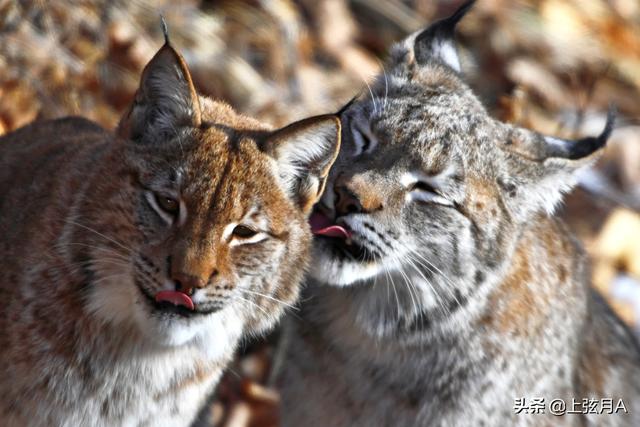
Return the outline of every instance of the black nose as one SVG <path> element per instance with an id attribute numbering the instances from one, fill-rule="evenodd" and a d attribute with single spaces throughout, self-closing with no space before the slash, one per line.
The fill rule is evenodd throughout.
<path id="1" fill-rule="evenodd" d="M 335 209 L 337 217 L 357 213 L 361 213 L 363 209 L 362 205 L 356 194 L 343 185 L 338 185 L 334 188 L 335 198 Z"/>

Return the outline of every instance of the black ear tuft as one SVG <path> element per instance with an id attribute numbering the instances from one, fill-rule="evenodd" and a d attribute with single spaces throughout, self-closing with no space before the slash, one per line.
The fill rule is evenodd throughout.
<path id="1" fill-rule="evenodd" d="M 163 15 L 160 15 L 161 25 L 162 30 L 165 41 L 165 44 L 169 45 L 170 44 L 168 28 L 167 24 Z"/>
<path id="2" fill-rule="evenodd" d="M 608 111 L 605 127 L 599 136 L 593 137 L 588 137 L 568 142 L 568 159 L 575 160 L 586 157 L 605 146 L 614 128 L 616 116 L 616 108 L 612 104 Z"/>
<path id="3" fill-rule="evenodd" d="M 458 22 L 460 21 L 473 6 L 477 0 L 468 0 L 459 7 L 450 17 L 446 18 L 441 21 L 442 23 L 450 28 L 450 31 L 453 31 Z"/>
<path id="4" fill-rule="evenodd" d="M 123 116 L 118 126 L 117 134 L 125 139 L 137 141 L 144 139 L 151 141 L 157 141 L 169 135 L 175 135 L 182 126 L 197 127 L 201 125 L 201 112 L 199 100 L 188 68 L 183 58 L 170 44 L 166 43 L 154 56 L 146 66 L 142 74 L 139 87 L 136 93 L 135 98 Z"/>
<path id="5" fill-rule="evenodd" d="M 450 16 L 434 23 L 416 36 L 414 44 L 414 53 L 416 61 L 420 64 L 424 64 L 433 58 L 438 58 L 455 70 L 460 71 L 459 63 L 453 42 L 456 25 L 474 5 L 475 0 L 469 0 L 464 3 Z"/>

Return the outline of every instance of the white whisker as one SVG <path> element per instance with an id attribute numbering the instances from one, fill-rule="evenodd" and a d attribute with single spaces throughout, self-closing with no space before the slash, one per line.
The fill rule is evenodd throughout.
<path id="1" fill-rule="evenodd" d="M 124 249 L 129 253 L 133 253 L 134 251 L 130 248 L 112 238 L 109 237 L 90 227 L 80 223 L 67 219 L 66 218 L 65 222 L 78 226 L 92 232 L 101 237 L 115 244 Z"/>
<path id="2" fill-rule="evenodd" d="M 401 307 L 398 295 L 395 287 L 395 283 L 391 274 L 389 270 L 386 266 L 383 265 L 383 270 L 385 274 L 389 280 L 388 282 L 391 284 L 394 294 L 396 302 L 397 316 L 401 311 Z"/>
<path id="3" fill-rule="evenodd" d="M 421 254 L 415 250 L 411 250 L 410 253 L 413 255 L 417 256 L 425 262 L 421 263 L 419 259 L 415 260 L 422 266 L 426 268 L 433 273 L 437 273 L 447 282 L 449 286 L 445 286 L 444 288 L 455 301 L 459 306 L 460 302 L 453 291 L 456 287 L 456 286 L 451 279 L 450 279 L 437 267 L 433 263 L 427 259 Z"/>
<path id="4" fill-rule="evenodd" d="M 250 291 L 245 289 L 240 291 L 266 298 L 272 300 L 290 308 L 294 310 L 299 310 L 299 308 L 286 302 L 271 296 L 254 291 Z"/>
<path id="5" fill-rule="evenodd" d="M 421 275 L 422 279 L 426 282 L 433 293 L 434 297 L 437 302 L 440 309 L 443 315 L 449 314 L 449 310 L 444 304 L 443 300 L 438 290 L 431 281 L 427 279 L 419 268 L 416 264 L 417 260 L 412 258 L 410 254 L 406 254 L 408 255 L 408 261 L 411 266 L 415 270 Z"/>
<path id="6" fill-rule="evenodd" d="M 104 251 L 108 253 L 125 261 L 130 261 L 125 255 L 118 252 L 112 248 L 102 246 L 97 246 L 79 242 L 63 243 L 61 242 L 54 245 L 55 249 L 56 248 L 62 249 L 69 246 L 80 246 L 98 250 L 99 251 Z"/>
<path id="7" fill-rule="evenodd" d="M 111 280 L 115 278 L 120 277 L 129 276 L 129 274 L 125 273 L 115 273 L 110 275 L 104 276 L 92 281 L 91 284 L 94 285 L 98 284 L 105 281 Z"/>
<path id="8" fill-rule="evenodd" d="M 383 113 L 386 109 L 388 101 L 388 88 L 389 90 L 388 82 L 388 78 L 386 70 L 382 61 L 378 58 L 376 58 L 383 72 L 383 74 L 385 82 L 385 93 L 384 98 L 382 104 L 382 111 Z"/>
<path id="9" fill-rule="evenodd" d="M 240 301 L 248 303 L 254 306 L 260 310 L 267 316 L 269 316 L 269 314 L 265 309 L 254 302 L 250 300 L 243 298 L 239 295 L 234 295 L 231 297 L 237 299 Z"/>
<path id="10" fill-rule="evenodd" d="M 420 310 L 419 309 L 419 305 L 416 300 L 419 298 L 417 288 L 416 290 L 414 285 L 411 280 L 406 274 L 403 269 L 401 264 L 399 262 L 399 266 L 398 270 L 402 277 L 407 287 L 412 303 L 414 313 L 418 314 Z M 396 262 L 400 261 L 396 256 Z M 414 296 L 413 291 L 415 291 L 415 300 Z"/>

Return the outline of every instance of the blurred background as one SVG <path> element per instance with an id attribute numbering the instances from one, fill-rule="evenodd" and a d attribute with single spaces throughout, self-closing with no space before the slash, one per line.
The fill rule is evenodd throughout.
<path id="1" fill-rule="evenodd" d="M 447 15 L 461 4 L 461 0 L 306 0 L 174 1 L 154 0 L 32 1 L 0 0 L 0 135 L 33 121 L 75 114 L 86 116 L 112 129 L 135 92 L 142 67 L 163 43 L 159 15 L 166 16 L 173 45 L 184 55 L 200 93 L 226 100 L 238 110 L 277 126 L 309 115 L 334 111 L 361 90 L 382 68 L 388 46 L 437 18 Z M 636 0 L 480 0 L 459 27 L 459 42 L 465 76 L 495 117 L 553 135 L 567 138 L 598 134 L 603 127 L 608 104 L 614 103 L 619 111 L 617 126 L 606 153 L 596 167 L 582 175 L 579 187 L 569 195 L 560 211 L 583 242 L 592 258 L 593 285 L 606 296 L 623 319 L 640 331 L 640 2 Z M 267 384 L 273 359 L 273 337 L 262 342 L 246 343 L 218 390 L 217 397 L 203 413 L 199 425 L 250 426 L 277 426 L 277 395 Z"/>

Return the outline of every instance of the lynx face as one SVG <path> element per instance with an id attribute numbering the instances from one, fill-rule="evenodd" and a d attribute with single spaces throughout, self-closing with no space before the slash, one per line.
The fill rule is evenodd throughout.
<path id="1" fill-rule="evenodd" d="M 181 58 L 169 45 L 165 45 L 146 68 L 135 101 L 121 122 L 119 129 L 122 142 L 104 173 L 118 178 L 106 181 L 98 203 L 92 202 L 83 208 L 95 212 L 95 220 L 87 230 L 93 230 L 89 258 L 95 281 L 89 292 L 89 309 L 108 322 L 132 325 L 157 342 L 178 346 L 203 334 L 219 334 L 215 338 L 221 346 L 246 326 L 246 332 L 256 333 L 271 325 L 297 296 L 299 282 L 307 260 L 310 237 L 307 216 L 323 187 L 328 170 L 337 154 L 339 142 L 339 123 L 336 117 L 324 116 L 305 120 L 273 132 L 253 120 L 237 115 L 228 106 L 196 96 L 187 68 Z"/>
<path id="2" fill-rule="evenodd" d="M 484 281 L 487 269 L 498 269 L 517 236 L 518 226 L 539 214 L 551 213 L 562 193 L 572 185 L 574 171 L 591 162 L 593 153 L 604 145 L 612 124 L 611 119 L 601 137 L 570 141 L 548 137 L 492 119 L 459 74 L 459 63 L 453 43 L 454 25 L 465 12 L 464 7 L 457 14 L 413 35 L 393 48 L 385 74 L 378 77 L 371 97 L 362 96 L 342 112 L 343 145 L 337 161 L 330 174 L 327 189 L 312 218 L 316 234 L 313 276 L 324 284 L 349 285 L 359 282 L 380 280 L 415 287 L 406 298 L 419 310 L 456 303 L 465 298 L 471 287 Z M 384 289 L 384 301 L 389 301 L 389 289 Z"/>

